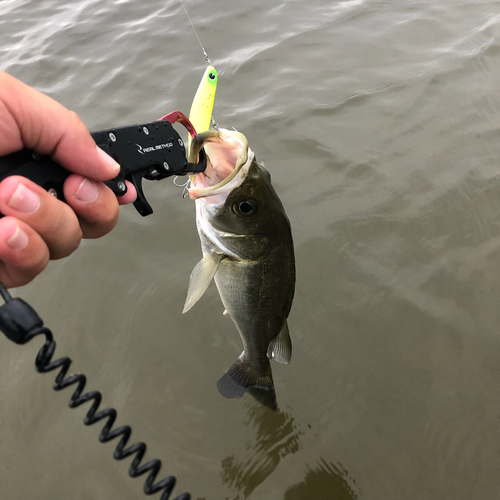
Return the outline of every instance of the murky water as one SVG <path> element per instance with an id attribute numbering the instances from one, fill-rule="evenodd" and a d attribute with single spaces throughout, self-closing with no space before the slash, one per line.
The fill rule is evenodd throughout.
<path id="1" fill-rule="evenodd" d="M 289 322 L 295 352 L 290 366 L 273 366 L 279 409 L 275 414 L 250 399 L 224 400 L 214 384 L 241 352 L 240 340 L 230 319 L 226 317 L 214 286 L 187 315 L 181 315 L 189 274 L 201 255 L 194 219 L 194 205 L 169 181 L 148 184 L 145 191 L 156 213 L 144 219 L 127 206 L 115 231 L 99 241 L 86 241 L 74 256 L 52 264 L 34 283 L 16 291 L 37 309 L 58 338 L 58 353 L 73 357 L 73 369 L 88 374 L 89 388 L 102 390 L 105 404 L 118 408 L 118 423 L 133 425 L 133 438 L 148 442 L 148 458 L 161 457 L 164 474 L 178 477 L 177 494 L 190 490 L 194 499 L 303 500 L 440 500 L 491 499 L 500 497 L 500 220 L 500 4 L 492 0 L 382 0 L 239 2 L 186 0 L 186 7 L 220 76 L 214 115 L 222 126 L 237 128 L 247 136 L 259 159 L 265 162 L 293 224 L 298 271 L 296 297 Z M 91 129 L 149 121 L 175 109 L 187 112 L 206 63 L 179 1 L 0 0 L 0 67 L 77 111 Z M 32 362 L 41 343 L 20 347 L 0 338 L 0 479 L 2 499 L 141 499 L 142 479 L 128 479 L 128 464 L 112 460 L 113 445 L 98 443 L 98 429 L 83 427 L 84 408 L 67 409 L 69 394 L 52 392 L 53 375 L 36 375 Z"/>

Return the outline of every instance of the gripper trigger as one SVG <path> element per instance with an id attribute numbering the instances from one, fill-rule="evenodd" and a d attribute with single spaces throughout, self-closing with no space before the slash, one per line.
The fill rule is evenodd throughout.
<path id="1" fill-rule="evenodd" d="M 129 176 L 129 180 L 131 181 L 135 188 L 137 192 L 137 197 L 133 204 L 136 209 L 140 214 L 141 216 L 145 216 L 149 215 L 153 213 L 153 209 L 148 202 L 145 197 L 142 186 L 143 173 L 139 172 Z"/>

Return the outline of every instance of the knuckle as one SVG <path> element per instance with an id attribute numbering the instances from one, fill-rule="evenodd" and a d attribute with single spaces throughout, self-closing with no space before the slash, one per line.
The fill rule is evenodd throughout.
<path id="1" fill-rule="evenodd" d="M 103 225 L 106 229 L 106 233 L 112 230 L 116 225 L 118 221 L 119 217 L 119 207 L 118 203 L 116 203 L 108 210 L 107 211 L 103 221 Z"/>
<path id="2" fill-rule="evenodd" d="M 85 125 L 80 117 L 76 112 L 72 110 L 68 110 L 69 114 L 69 121 L 72 122 L 72 126 L 74 127 L 83 128 L 87 130 Z"/>
<path id="3" fill-rule="evenodd" d="M 34 245 L 33 247 L 19 255 L 12 254 L 7 257 L 3 256 L 1 264 L 0 275 L 0 279 L 7 288 L 22 286 L 30 282 L 45 269 L 49 261 L 49 252 L 46 246 L 42 245 Z"/>
<path id="4" fill-rule="evenodd" d="M 79 225 L 70 224 L 72 225 L 58 235 L 57 234 L 55 239 L 48 243 L 50 254 L 50 259 L 53 260 L 61 259 L 70 255 L 77 250 L 80 245 L 83 234 L 82 235 L 82 230 Z"/>
<path id="5" fill-rule="evenodd" d="M 30 281 L 36 276 L 44 270 L 48 264 L 49 260 L 49 255 L 47 251 L 40 250 L 33 254 L 31 259 L 15 261 L 12 263 L 12 267 L 16 272 L 19 275 L 24 277 Z"/>
<path id="6" fill-rule="evenodd" d="M 83 232 L 85 238 L 97 238 L 103 236 L 111 231 L 117 224 L 119 217 L 119 205 L 113 193 L 109 192 L 110 193 L 102 193 L 102 200 L 94 207 L 87 207 L 90 209 L 84 213 L 79 213 L 80 222 Z"/>

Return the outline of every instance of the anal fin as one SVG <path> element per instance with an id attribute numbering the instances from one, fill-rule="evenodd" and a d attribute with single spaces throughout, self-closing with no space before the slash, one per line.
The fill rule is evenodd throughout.
<path id="1" fill-rule="evenodd" d="M 283 364 L 287 364 L 291 361 L 292 349 L 291 339 L 290 339 L 287 321 L 285 320 L 281 330 L 277 336 L 271 341 L 268 347 L 267 353 L 267 357 L 279 363 Z"/>

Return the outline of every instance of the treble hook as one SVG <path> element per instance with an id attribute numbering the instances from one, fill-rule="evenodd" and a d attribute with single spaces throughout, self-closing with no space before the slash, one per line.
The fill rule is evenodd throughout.
<path id="1" fill-rule="evenodd" d="M 189 179 L 185 182 L 181 184 L 180 184 L 176 182 L 179 177 L 180 176 L 176 176 L 173 181 L 174 185 L 180 188 L 184 188 L 182 194 L 182 198 L 183 198 L 187 197 L 189 193 L 190 179 Z"/>

